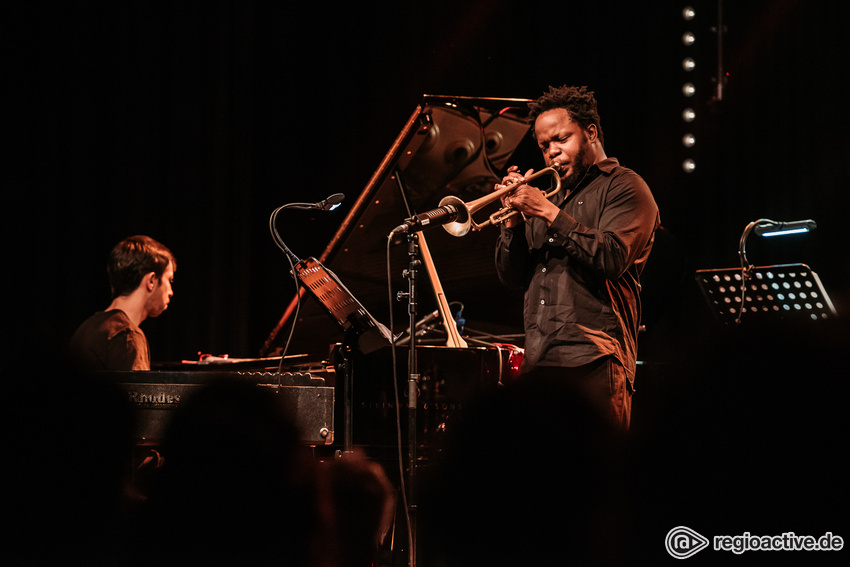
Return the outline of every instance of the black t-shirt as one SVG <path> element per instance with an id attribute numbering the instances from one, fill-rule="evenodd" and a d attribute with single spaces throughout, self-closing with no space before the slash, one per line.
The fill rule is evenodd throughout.
<path id="1" fill-rule="evenodd" d="M 115 371 L 150 370 L 150 354 L 148 342 L 142 330 L 130 321 L 127 315 L 120 309 L 96 313 L 80 325 L 72 337 L 69 345 L 71 357 L 82 369 L 92 371 Z"/>

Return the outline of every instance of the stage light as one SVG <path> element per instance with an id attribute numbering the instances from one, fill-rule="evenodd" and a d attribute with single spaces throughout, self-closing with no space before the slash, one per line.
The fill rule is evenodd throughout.
<path id="1" fill-rule="evenodd" d="M 694 172 L 696 168 L 696 163 L 692 156 L 692 152 L 688 151 L 680 166 L 686 174 L 690 174 Z M 692 31 L 686 28 L 681 35 L 681 42 L 685 49 L 689 48 L 695 44 L 696 40 L 696 34 Z M 683 96 L 687 99 L 695 96 L 696 92 L 695 81 L 689 80 L 682 85 L 681 90 Z M 694 71 L 696 67 L 696 60 L 691 55 L 685 55 L 681 61 L 682 68 L 686 73 L 690 73 Z M 696 137 L 689 132 L 684 134 L 681 140 L 683 147 L 690 151 L 696 145 Z M 685 123 L 689 124 L 695 121 L 696 114 L 692 107 L 688 106 L 682 112 L 682 118 Z M 682 16 L 685 21 L 689 22 L 695 18 L 695 11 L 692 6 L 685 6 L 682 11 Z M 688 102 L 689 105 L 695 104 Z"/>

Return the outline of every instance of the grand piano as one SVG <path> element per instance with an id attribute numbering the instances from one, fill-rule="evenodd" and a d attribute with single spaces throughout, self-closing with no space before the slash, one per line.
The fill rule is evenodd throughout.
<path id="1" fill-rule="evenodd" d="M 494 255 L 497 228 L 455 237 L 438 226 L 413 233 L 393 231 L 405 220 L 438 207 L 442 199 L 450 195 L 468 203 L 491 193 L 509 164 L 538 167 L 539 155 L 526 122 L 528 100 L 434 96 L 426 95 L 410 116 L 381 163 L 320 255 L 295 264 L 309 277 L 307 265 L 325 268 L 333 280 L 330 292 L 304 282 L 263 345 L 261 356 L 305 355 L 312 360 L 326 360 L 325 377 L 337 387 L 337 442 L 346 449 L 352 446 L 365 447 L 375 454 L 398 447 L 397 403 L 401 405 L 402 439 L 410 439 L 405 409 L 410 404 L 410 374 L 415 373 L 417 387 L 415 413 L 419 459 L 439 450 L 443 437 L 465 404 L 478 393 L 515 377 L 522 354 L 522 294 L 500 286 L 495 272 Z M 397 340 L 394 348 L 385 337 L 375 341 L 374 325 L 384 326 Z M 476 212 L 479 222 L 501 206 L 497 201 Z M 335 313 L 341 304 L 344 314 Z M 289 370 L 300 369 L 294 362 Z"/>

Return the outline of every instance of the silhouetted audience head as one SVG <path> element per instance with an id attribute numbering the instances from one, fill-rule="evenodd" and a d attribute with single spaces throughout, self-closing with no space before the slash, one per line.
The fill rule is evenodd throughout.
<path id="1" fill-rule="evenodd" d="M 623 469 L 619 432 L 615 432 L 585 396 L 565 381 L 520 381 L 485 395 L 464 410 L 462 422 L 452 431 L 444 459 L 429 478 L 426 491 L 421 500 L 424 536 L 421 550 L 446 566 L 495 565 L 616 565 L 616 543 L 623 535 L 625 506 L 622 499 L 628 480 Z"/>
<path id="2" fill-rule="evenodd" d="M 76 371 L 59 353 L 41 353 L 36 365 L 31 357 L 4 360 L 0 373 L 18 393 L 9 398 L 21 401 L 19 409 L 10 420 L 12 426 L 5 437 L 4 450 L 12 477 L 7 483 L 10 510 L 14 511 L 12 530 L 7 535 L 6 556 L 15 564 L 44 565 L 61 564 L 114 565 L 119 557 L 129 511 L 125 495 L 130 476 L 129 454 L 132 443 L 133 417 L 125 392 L 101 377 Z"/>
<path id="3" fill-rule="evenodd" d="M 148 510 L 140 530 L 145 553 L 160 564 L 237 565 L 307 565 L 319 520 L 314 470 L 306 448 L 300 444 L 297 428 L 272 389 L 235 379 L 210 381 L 182 402 L 169 425 L 162 448 L 164 464 L 151 490 Z"/>
<path id="4" fill-rule="evenodd" d="M 328 561 L 335 567 L 368 567 L 379 564 L 381 560 L 381 547 L 392 524 L 395 504 L 394 488 L 381 465 L 368 459 L 361 451 L 348 453 L 321 464 L 323 495 L 326 506 L 329 529 L 326 533 L 326 546 L 332 553 Z"/>

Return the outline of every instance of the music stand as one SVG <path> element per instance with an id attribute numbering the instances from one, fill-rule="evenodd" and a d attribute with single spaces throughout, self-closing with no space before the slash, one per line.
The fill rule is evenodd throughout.
<path id="1" fill-rule="evenodd" d="M 741 320 L 741 315 L 761 321 L 779 320 L 792 321 L 807 321 L 829 319 L 838 315 L 816 272 L 804 263 L 767 266 L 751 266 L 746 272 L 739 268 L 696 270 L 696 280 L 716 319 L 723 324 L 735 324 Z"/>
<path id="2" fill-rule="evenodd" d="M 353 349 L 355 343 L 358 350 L 365 354 L 370 353 L 392 343 L 392 335 L 389 329 L 376 320 L 342 283 L 336 275 L 315 258 L 310 257 L 295 263 L 294 270 L 301 285 L 322 307 L 331 317 L 345 334 L 343 347 L 340 351 L 343 359 L 343 453 L 351 453 L 353 445 L 353 382 L 352 369 L 348 350 Z"/>
<path id="3" fill-rule="evenodd" d="M 359 350 L 365 354 L 369 353 L 391 344 L 392 338 L 390 331 L 373 317 L 342 283 L 337 276 L 316 259 L 312 257 L 300 261 L 294 266 L 299 280 L 303 286 L 335 321 L 342 331 L 349 335 L 353 335 L 357 342 Z"/>

